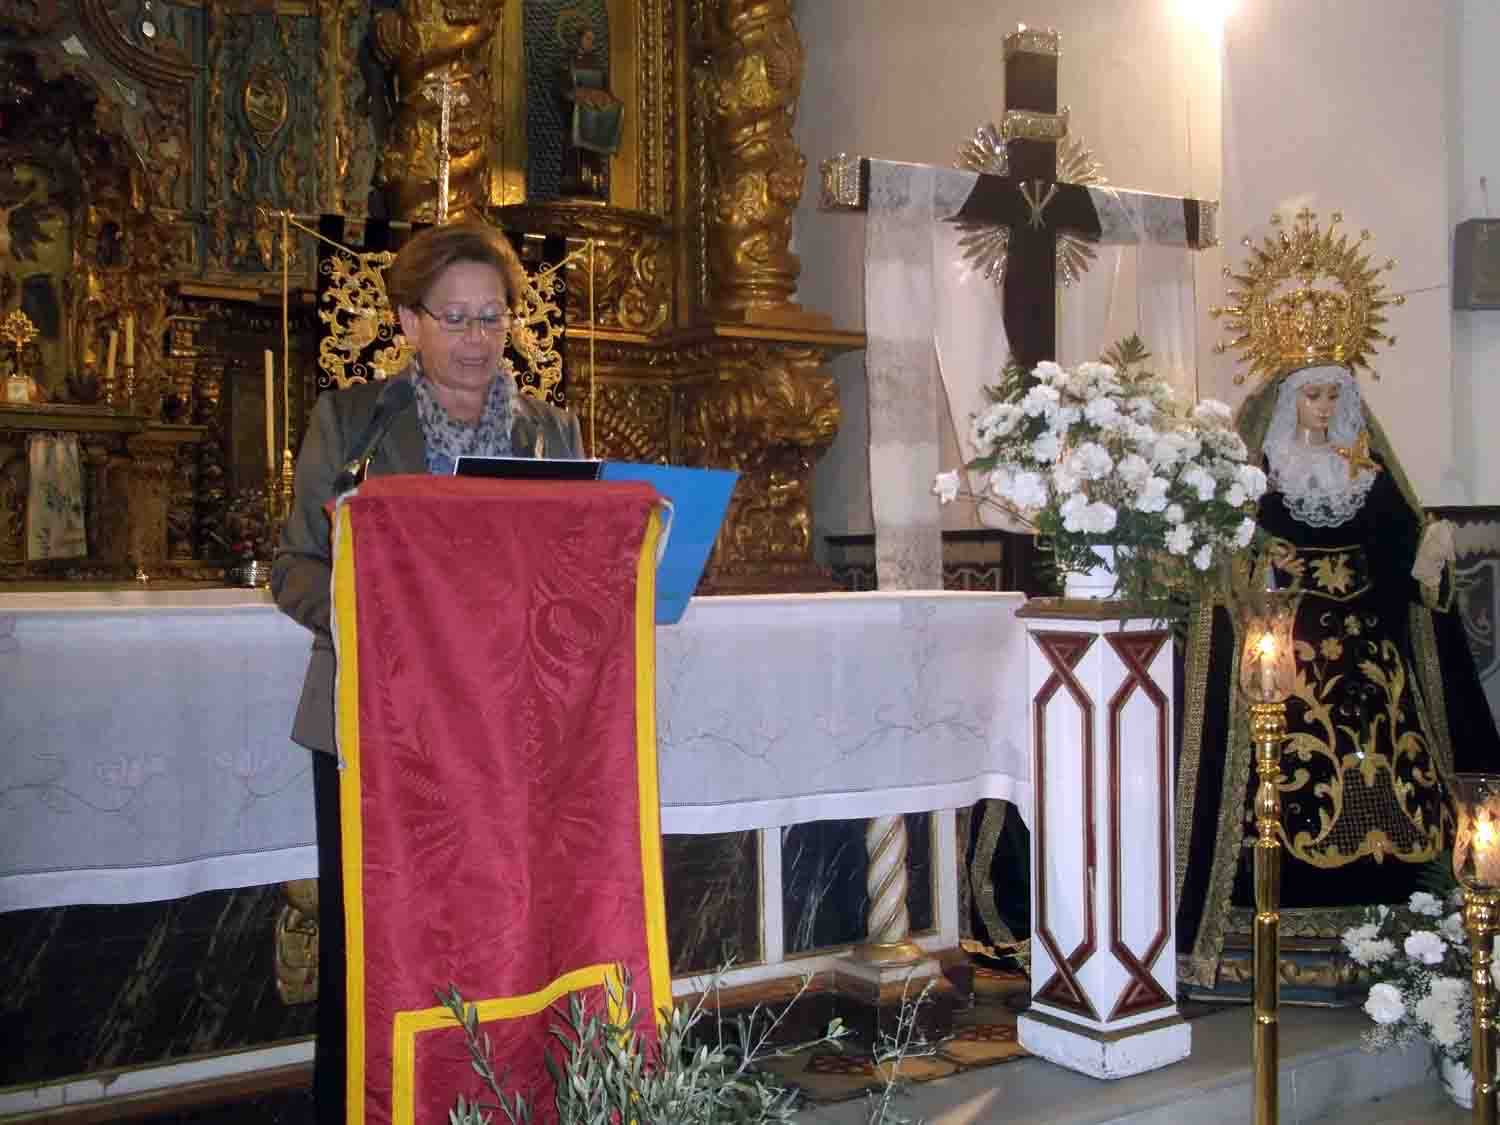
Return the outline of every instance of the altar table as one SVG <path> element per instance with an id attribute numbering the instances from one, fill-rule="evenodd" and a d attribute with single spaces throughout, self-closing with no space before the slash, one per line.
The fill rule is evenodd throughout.
<path id="1" fill-rule="evenodd" d="M 144 590 L 0 593 L 0 910 L 169 899 L 209 889 L 268 884 L 316 875 L 309 755 L 286 738 L 307 657 L 309 636 L 257 590 Z M 1025 632 L 1016 618 L 1020 594 L 921 592 L 695 598 L 681 622 L 657 631 L 658 736 L 664 832 L 694 834 L 777 827 L 800 822 L 956 808 L 989 796 L 1009 799 L 1031 815 Z"/>

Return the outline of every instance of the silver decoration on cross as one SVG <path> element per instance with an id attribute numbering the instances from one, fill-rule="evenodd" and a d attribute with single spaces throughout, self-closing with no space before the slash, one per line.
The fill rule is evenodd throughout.
<path id="1" fill-rule="evenodd" d="M 458 84 L 452 75 L 450 65 L 441 75 L 433 78 L 421 90 L 425 97 L 440 104 L 440 121 L 438 143 L 438 188 L 436 204 L 436 222 L 440 225 L 447 221 L 450 174 L 451 113 L 454 104 L 467 105 L 469 100 L 467 93 L 455 92 Z"/>
<path id="2" fill-rule="evenodd" d="M 1010 232 L 1008 227 L 982 223 L 960 222 L 959 227 L 964 232 L 959 242 L 969 266 L 998 287 L 1003 286 L 1007 264 Z M 992 122 L 981 126 L 959 150 L 956 167 L 981 174 L 1009 176 L 1007 144 L 1011 130 L 1008 125 L 999 127 Z M 1085 186 L 1101 186 L 1107 183 L 1100 164 L 1078 139 L 1067 135 L 1057 146 L 1057 182 Z M 1057 278 L 1065 286 L 1070 286 L 1079 280 L 1096 258 L 1096 252 L 1088 240 L 1070 232 L 1062 231 L 1056 237 Z"/>

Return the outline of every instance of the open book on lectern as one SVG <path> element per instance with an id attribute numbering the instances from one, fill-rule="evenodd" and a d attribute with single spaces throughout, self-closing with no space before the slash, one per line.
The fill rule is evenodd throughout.
<path id="1" fill-rule="evenodd" d="M 643 481 L 652 485 L 670 506 L 669 524 L 663 529 L 656 574 L 656 624 L 673 624 L 679 620 L 696 588 L 723 521 L 739 473 L 731 470 L 587 459 L 546 459 L 462 456 L 457 459 L 455 475 L 524 480 L 570 480 Z"/>

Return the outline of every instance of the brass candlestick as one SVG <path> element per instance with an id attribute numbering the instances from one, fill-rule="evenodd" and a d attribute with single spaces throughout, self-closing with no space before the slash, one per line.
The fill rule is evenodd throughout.
<path id="1" fill-rule="evenodd" d="M 1259 783 L 1255 801 L 1257 833 L 1253 860 L 1256 906 L 1253 934 L 1254 982 L 1254 1014 L 1253 1037 L 1255 1125 L 1276 1125 L 1278 1118 L 1279 1036 L 1279 912 L 1281 869 L 1281 807 L 1279 793 L 1281 747 L 1286 734 L 1285 703 L 1295 683 L 1293 635 L 1297 596 L 1272 587 L 1243 592 L 1236 606 L 1242 639 L 1239 685 L 1250 706 L 1250 736 L 1256 748 Z M 1274 571 L 1267 569 L 1267 579 L 1274 584 Z"/>
<path id="2" fill-rule="evenodd" d="M 1257 830 L 1253 861 L 1256 912 L 1253 925 L 1255 1125 L 1273 1125 L 1278 1119 L 1279 1035 L 1279 910 L 1281 875 L 1279 782 L 1281 745 L 1286 731 L 1284 702 L 1251 703 L 1250 734 L 1257 751 L 1257 771 L 1260 781 L 1255 802 Z"/>
<path id="3" fill-rule="evenodd" d="M 1494 935 L 1500 931 L 1500 776 L 1483 774 L 1458 774 L 1454 794 L 1458 822 L 1453 853 L 1454 872 L 1465 891 L 1464 923 L 1471 944 L 1471 988 L 1472 1008 L 1471 1069 L 1473 1080 L 1472 1121 L 1486 1125 L 1497 1124 L 1496 1027 L 1496 992 L 1492 971 Z"/>
<path id="4" fill-rule="evenodd" d="M 1471 944 L 1472 958 L 1471 984 L 1473 1012 L 1471 1071 L 1473 1076 L 1472 1119 L 1477 1125 L 1497 1125 L 1495 1046 L 1496 1013 L 1495 1008 L 1496 992 L 1492 975 L 1492 945 L 1494 935 L 1500 931 L 1500 892 L 1466 890 L 1464 920 Z"/>

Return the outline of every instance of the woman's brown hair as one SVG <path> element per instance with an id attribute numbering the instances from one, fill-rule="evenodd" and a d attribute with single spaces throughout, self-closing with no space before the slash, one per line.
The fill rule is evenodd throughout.
<path id="1" fill-rule="evenodd" d="M 518 255 L 503 232 L 489 224 L 476 220 L 463 221 L 424 229 L 406 243 L 386 270 L 385 279 L 387 295 L 392 307 L 415 308 L 423 303 L 427 294 L 446 270 L 457 262 L 474 262 L 493 267 L 501 273 L 505 285 L 507 304 L 513 310 L 519 309 L 527 277 Z"/>

